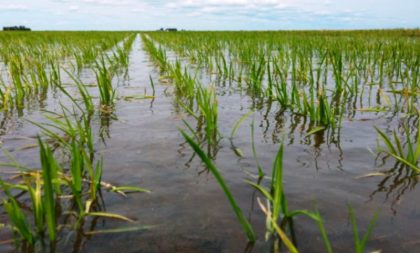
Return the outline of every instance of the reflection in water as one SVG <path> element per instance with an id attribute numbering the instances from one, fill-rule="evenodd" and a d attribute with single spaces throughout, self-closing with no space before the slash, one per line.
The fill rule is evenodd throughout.
<path id="1" fill-rule="evenodd" d="M 381 193 L 385 193 L 385 199 L 391 201 L 391 209 L 396 216 L 397 211 L 396 207 L 399 203 L 403 195 L 415 189 L 415 187 L 419 180 L 419 175 L 413 172 L 413 170 L 402 163 L 396 162 L 392 168 L 382 172 L 385 176 L 377 185 L 377 189 L 370 194 L 371 201 L 374 197 L 374 196 Z"/>
<path id="2" fill-rule="evenodd" d="M 219 144 L 222 138 L 218 136 L 215 137 L 211 143 L 208 142 L 206 137 L 204 124 L 203 117 L 199 117 L 199 118 L 196 122 L 197 124 L 195 129 L 192 129 L 190 125 L 187 121 L 183 122 L 194 137 L 201 148 L 206 147 L 202 150 L 207 150 L 207 154 L 210 159 L 216 160 L 218 151 L 221 149 Z M 185 151 L 189 149 L 189 145 L 185 145 L 188 143 L 184 142 L 180 144 L 179 143 L 179 147 L 177 151 L 181 156 L 185 156 Z M 185 168 L 190 168 L 192 162 L 196 154 L 193 151 L 192 154 L 185 164 Z"/>
<path id="3" fill-rule="evenodd" d="M 419 174 L 402 162 L 397 161 L 391 168 L 384 171 L 382 171 L 384 178 L 379 182 L 375 191 L 370 194 L 371 199 L 377 194 L 384 193 L 386 200 L 391 200 L 391 208 L 395 216 L 396 212 L 397 214 L 396 206 L 400 201 L 403 195 L 410 191 L 414 190 L 419 180 Z M 409 141 L 416 143 L 417 137 L 419 133 L 419 124 L 420 116 L 412 116 L 400 122 L 396 131 L 405 138 L 401 144 L 400 142 L 400 148 L 404 150 L 407 149 L 412 149 L 409 146 Z M 392 156 L 387 154 L 382 156 L 380 152 L 376 159 L 377 165 L 381 166 L 385 166 L 390 159 L 395 160 Z M 394 141 L 398 137 L 394 136 Z M 391 129 L 387 130 L 391 133 Z M 380 164 L 378 164 L 378 160 L 380 160 Z"/>
<path id="4" fill-rule="evenodd" d="M 273 114 L 271 111 L 273 107 L 271 101 L 267 101 L 264 111 L 260 110 L 262 117 L 260 126 L 262 129 L 262 136 L 265 142 L 276 144 L 280 142 L 282 137 L 286 132 L 287 141 L 287 145 L 291 146 L 295 144 L 296 138 L 300 139 L 299 143 L 306 146 L 312 146 L 313 156 L 316 169 L 319 170 L 318 161 L 324 153 L 322 148 L 324 145 L 330 154 L 334 147 L 338 152 L 337 161 L 337 168 L 341 170 L 343 169 L 344 152 L 341 146 L 341 127 L 333 128 L 331 127 L 321 130 L 309 135 L 306 134 L 317 127 L 306 117 L 298 114 L 291 113 L 283 108 L 281 107 Z M 329 168 L 330 159 L 327 159 L 325 162 Z"/>
<path id="5" fill-rule="evenodd" d="M 110 126 L 112 121 L 114 120 L 118 120 L 118 119 L 115 113 L 111 113 L 105 112 L 107 113 L 102 113 L 100 116 L 99 136 L 104 145 L 105 143 L 106 145 L 106 139 L 111 138 L 110 133 Z"/>
<path id="6" fill-rule="evenodd" d="M 1 121 L 0 122 L 0 136 L 6 134 L 8 130 L 8 124 L 12 118 L 13 114 L 11 112 L 7 111 L 6 111 L 4 112 L 3 113 L 3 117 Z"/>
<path id="7" fill-rule="evenodd" d="M 72 253 L 82 252 L 84 244 L 88 242 L 93 236 L 98 226 L 98 221 L 102 220 L 101 226 L 105 226 L 105 220 L 98 217 L 94 217 L 91 219 L 83 219 L 78 221 L 79 229 L 75 230 L 69 230 L 65 240 L 63 240 L 61 247 L 66 248 L 72 244 Z M 98 198 L 92 206 L 92 212 L 106 212 L 105 203 L 102 196 L 102 192 L 98 192 Z M 67 222 L 74 218 L 70 212 L 63 220 Z M 77 210 L 76 203 L 73 203 L 74 210 Z M 73 221 L 70 223 L 63 223 L 66 224 L 72 224 L 75 222 Z"/>

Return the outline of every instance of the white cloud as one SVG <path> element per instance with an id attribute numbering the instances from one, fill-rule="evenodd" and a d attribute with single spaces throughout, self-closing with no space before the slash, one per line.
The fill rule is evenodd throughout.
<path id="1" fill-rule="evenodd" d="M 181 8 L 184 7 L 200 7 L 204 8 L 209 7 L 221 7 L 223 8 L 228 7 L 247 8 L 245 9 L 253 8 L 268 7 L 285 6 L 285 5 L 289 6 L 293 4 L 302 1 L 300 0 L 293 1 L 289 0 L 233 0 L 177 0 L 179 1 L 169 3 L 166 5 L 172 7 L 177 6 Z"/>
<path id="2" fill-rule="evenodd" d="M 76 11 L 80 9 L 80 6 L 78 5 L 71 5 L 70 7 L 69 5 L 69 10 L 72 11 Z"/>
<path id="3" fill-rule="evenodd" d="M 7 11 L 21 11 L 28 10 L 28 6 L 23 4 L 9 4 L 1 5 L 0 3 L 0 10 Z"/>
<path id="4" fill-rule="evenodd" d="M 31 0 L 8 1 L 3 0 L 4 4 L 0 4 L 0 23 L 4 25 L 14 25 L 26 20 L 28 25 L 36 29 L 84 29 L 157 29 L 161 27 L 175 27 L 189 29 L 315 29 L 366 28 L 420 27 L 420 17 L 417 13 L 420 7 L 420 0 L 404 0 L 398 2 L 394 0 L 250 0 L 39 0 L 35 1 Z"/>
<path id="5" fill-rule="evenodd" d="M 105 5 L 118 6 L 122 6 L 127 5 L 134 2 L 120 0 L 122 1 L 110 0 L 81 0 L 81 2 L 92 4 L 99 5 Z"/>

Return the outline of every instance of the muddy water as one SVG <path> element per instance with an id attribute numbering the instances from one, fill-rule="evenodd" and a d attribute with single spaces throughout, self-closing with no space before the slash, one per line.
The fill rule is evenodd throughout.
<path id="1" fill-rule="evenodd" d="M 340 133 L 332 136 L 325 132 L 305 138 L 308 122 L 284 113 L 276 104 L 263 103 L 256 112 L 243 123 L 233 141 L 244 153 L 244 158 L 238 158 L 232 150 L 228 137 L 234 122 L 251 109 L 255 103 L 250 97 L 235 91 L 228 87 L 218 87 L 219 125 L 223 135 L 215 161 L 241 207 L 249 217 L 257 232 L 259 240 L 251 249 L 247 244 L 247 240 L 226 198 L 211 174 L 204 170 L 197 157 L 191 160 L 193 153 L 176 128 L 183 127 L 182 119 L 192 120 L 178 109 L 170 85 L 158 82 L 159 74 L 141 47 L 141 42 L 138 38 L 131 54 L 128 80 L 119 82 L 118 96 L 150 94 L 149 75 L 156 81 L 156 100 L 118 101 L 116 107 L 117 120 L 110 120 L 108 124 L 102 124 L 108 136 L 97 141 L 98 153 L 104 157 L 104 180 L 117 185 L 131 185 L 151 189 L 151 194 L 130 194 L 126 199 L 111 193 L 104 193 L 105 210 L 124 215 L 136 220 L 135 225 L 152 225 L 151 229 L 126 233 L 98 235 L 85 239 L 82 244 L 74 243 L 74 238 L 70 236 L 67 242 L 60 242 L 60 252 L 246 252 L 271 252 L 271 242 L 264 241 L 265 217 L 256 204 L 256 197 L 260 197 L 252 188 L 244 183 L 244 179 L 253 179 L 248 175 L 257 173 L 255 161 L 252 157 L 250 122 L 255 121 L 255 144 L 260 163 L 267 174 L 271 174 L 271 166 L 280 142 L 284 139 L 285 146 L 284 171 L 285 189 L 290 209 L 300 209 L 319 210 L 325 220 L 327 230 L 336 252 L 353 252 L 353 237 L 348 218 L 348 204 L 354 208 L 358 219 L 360 229 L 363 233 L 376 209 L 380 212 L 368 249 L 386 252 L 417 252 L 420 247 L 420 205 L 418 199 L 420 191 L 414 180 L 405 180 L 397 173 L 388 178 L 383 177 L 357 178 L 364 174 L 394 167 L 393 161 L 389 158 L 382 166 L 369 151 L 376 146 L 376 132 L 372 126 L 393 129 L 399 118 L 371 113 L 360 113 L 350 120 L 345 118 Z M 11 116 L 2 139 L 3 147 L 24 164 L 35 166 L 38 160 L 37 151 L 33 149 L 16 150 L 32 141 L 22 137 L 34 137 L 38 130 L 23 119 L 43 120 L 38 108 L 58 110 L 58 100 L 66 101 L 57 94 L 58 99 L 50 96 L 44 104 L 24 113 L 22 117 Z M 296 218 L 294 226 L 298 247 L 303 252 L 325 252 L 319 232 L 314 222 L 304 218 Z M 96 229 L 106 229 L 127 226 L 124 222 L 106 220 L 96 224 Z M 84 79 L 93 81 L 93 76 L 86 72 Z M 100 128 L 99 120 L 94 127 Z M 4 247 L 5 252 L 11 248 Z"/>

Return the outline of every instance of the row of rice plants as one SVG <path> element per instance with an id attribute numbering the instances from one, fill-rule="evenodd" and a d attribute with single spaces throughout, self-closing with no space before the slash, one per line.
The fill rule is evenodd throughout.
<path id="1" fill-rule="evenodd" d="M 41 133 L 37 138 L 39 153 L 39 168 L 29 168 L 15 161 L 12 156 L 8 155 L 10 161 L 0 163 L 4 167 L 13 167 L 17 170 L 14 176 L 0 179 L 0 189 L 4 192 L 3 207 L 9 219 L 3 226 L 11 230 L 16 247 L 21 251 L 28 252 L 55 251 L 59 244 L 65 244 L 64 236 L 74 234 L 78 236 L 96 232 L 84 230 L 94 230 L 94 226 L 87 227 L 84 223 L 100 218 L 112 218 L 131 222 L 132 220 L 121 215 L 104 211 L 101 198 L 102 191 L 106 190 L 125 195 L 124 191 L 135 192 L 149 192 L 142 188 L 127 186 L 118 187 L 102 181 L 103 164 L 102 159 L 96 157 L 94 134 L 92 130 L 92 116 L 97 112 L 101 114 L 104 106 L 111 106 L 113 102 L 115 93 L 112 87 L 112 76 L 107 72 L 116 70 L 120 66 L 126 66 L 127 59 L 107 57 L 103 51 L 96 56 L 101 58 L 96 61 L 97 80 L 99 90 L 104 92 L 100 97 L 101 108 L 97 111 L 94 105 L 93 98 L 86 87 L 76 74 L 72 74 L 70 70 L 63 69 L 73 81 L 76 86 L 83 103 L 73 96 L 60 81 L 55 83 L 50 80 L 44 82 L 61 91 L 72 103 L 72 108 L 61 106 L 61 113 L 51 112 L 45 112 L 47 123 L 29 122 L 41 128 Z M 124 44 L 124 55 L 128 55 L 134 38 L 130 37 Z M 19 88 L 15 88 L 18 95 L 25 96 Z M 15 73 L 14 78 L 22 80 L 19 76 L 15 76 L 22 73 Z M 145 229 L 138 225 L 135 229 Z M 22 67 L 21 72 L 27 71 Z M 30 87 L 28 83 L 25 87 Z"/>
<path id="2" fill-rule="evenodd" d="M 0 63 L 4 68 L 5 72 L 0 75 L 0 98 L 1 106 L 5 111 L 15 109 L 21 110 L 25 108 L 25 103 L 28 99 L 41 100 L 45 98 L 49 87 L 54 88 L 62 82 L 61 73 L 63 69 L 69 69 L 69 65 L 73 72 L 79 73 L 83 66 L 91 67 L 95 68 L 95 61 L 114 47 L 116 48 L 111 57 L 107 57 L 114 69 L 128 69 L 128 55 L 136 35 L 128 36 L 128 38 L 121 47 L 116 46 L 118 42 L 124 39 L 128 33 L 94 33 L 88 37 L 89 39 L 82 40 L 82 36 L 87 35 L 84 33 L 42 33 L 16 34 L 2 33 L 0 37 Z M 84 55 L 81 57 L 75 57 L 79 54 Z"/>

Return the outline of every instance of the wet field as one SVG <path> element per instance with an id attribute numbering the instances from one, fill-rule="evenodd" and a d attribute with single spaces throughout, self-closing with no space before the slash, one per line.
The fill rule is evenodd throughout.
<path id="1" fill-rule="evenodd" d="M 252 152 L 251 123 L 254 122 L 255 132 L 254 140 L 258 161 L 265 173 L 269 176 L 280 142 L 285 144 L 283 167 L 284 189 L 290 209 L 319 210 L 335 252 L 354 252 L 353 232 L 349 219 L 348 206 L 354 208 L 361 233 L 365 231 L 375 212 L 380 213 L 367 247 L 368 251 L 379 250 L 383 252 L 416 252 L 420 245 L 420 213 L 418 177 L 407 177 L 407 170 L 391 158 L 383 159 L 375 154 L 378 140 L 375 128 L 391 130 L 398 126 L 402 118 L 407 118 L 411 128 L 416 129 L 418 116 L 366 111 L 358 111 L 344 116 L 340 128 L 321 131 L 307 135 L 312 124 L 306 118 L 289 112 L 273 101 L 256 99 L 227 81 L 221 80 L 204 70 L 199 71 L 198 78 L 203 85 L 215 85 L 218 103 L 219 129 L 222 137 L 218 143 L 213 159 L 242 209 L 255 229 L 258 239 L 254 245 L 250 245 L 223 192 L 211 173 L 206 169 L 179 132 L 178 128 L 184 129 L 183 119 L 193 123 L 192 117 L 179 107 L 173 86 L 164 79 L 144 48 L 140 36 L 137 36 L 130 54 L 130 62 L 127 75 L 114 78 L 118 97 L 112 117 L 94 119 L 92 124 L 95 134 L 95 151 L 104 158 L 103 180 L 116 185 L 131 185 L 149 189 L 152 193 L 133 193 L 123 197 L 117 194 L 103 194 L 103 204 L 106 211 L 123 215 L 134 220 L 134 225 L 146 225 L 145 229 L 121 233 L 113 233 L 79 237 L 70 233 L 62 236 L 56 249 L 61 252 L 272 252 L 273 240 L 264 240 L 265 216 L 255 200 L 263 196 L 243 180 L 257 181 L 257 165 Z M 40 129 L 27 121 L 46 122 L 41 110 L 60 111 L 59 103 L 70 104 L 67 98 L 58 92 L 50 91 L 44 101 L 33 101 L 20 113 L 4 114 L 1 123 L 1 146 L 18 161 L 30 167 L 39 166 L 38 149 L 32 146 Z M 294 221 L 294 233 L 297 247 L 302 252 L 326 252 L 317 225 L 306 217 L 297 217 Z M 375 105 L 375 97 L 379 92 L 376 86 L 362 86 L 367 94 L 372 94 L 354 102 L 360 109 L 364 103 Z M 124 222 L 98 219 L 91 229 L 96 230 L 110 229 L 128 225 Z M 234 123 L 252 109 L 256 110 L 241 124 L 233 140 L 229 138 Z M 155 95 L 154 99 L 129 99 L 139 94 L 152 94 L 149 77 L 155 82 Z M 82 71 L 81 78 L 85 83 L 95 83 L 95 75 L 87 69 Z M 0 251 L 13 252 L 13 244 L 1 244 Z M 189 64 L 187 59 L 181 57 L 182 63 L 197 72 L 196 66 Z M 179 58 L 175 52 L 168 51 L 169 59 Z M 95 87 L 88 87 L 93 97 L 98 96 Z M 232 145 L 243 152 L 242 158 L 234 152 Z M 10 233 L 1 231 L 0 238 L 10 238 Z M 1 172 L 10 173 L 12 169 L 3 167 Z M 63 83 L 70 82 L 63 73 Z M 7 216 L 0 214 L 1 224 Z M 78 93 L 69 86 L 69 92 Z"/>

